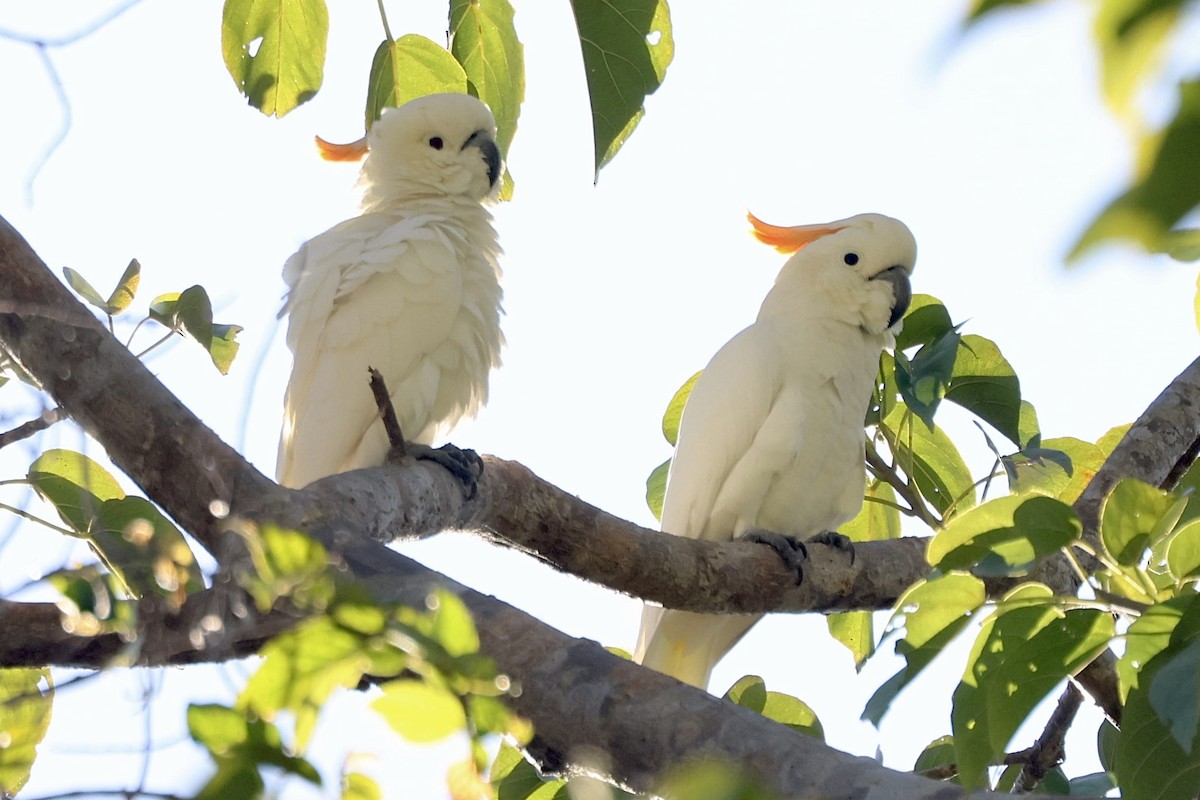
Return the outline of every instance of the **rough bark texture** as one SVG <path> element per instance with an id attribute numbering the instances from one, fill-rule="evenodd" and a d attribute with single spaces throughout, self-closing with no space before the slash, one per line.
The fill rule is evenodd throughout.
<path id="1" fill-rule="evenodd" d="M 280 488 L 249 466 L 162 387 L 55 279 L 15 231 L 0 219 L 0 341 L 70 415 L 106 447 L 113 460 L 228 568 L 241 549 L 229 546 L 238 539 L 209 511 L 212 499 L 228 503 L 233 518 L 277 522 L 318 536 L 381 600 L 419 603 L 435 584 L 461 593 L 479 623 L 483 648 L 523 689 L 512 703 L 533 720 L 545 745 L 570 760 L 589 750 L 606 753 L 608 773 L 627 786 L 645 790 L 665 767 L 696 756 L 723 757 L 755 768 L 766 782 L 786 797 L 959 797 L 957 788 L 881 768 L 869 759 L 853 758 L 741 709 L 608 654 L 593 642 L 573 639 L 496 600 L 471 591 L 387 548 L 381 543 L 449 528 L 481 529 L 489 538 L 621 591 L 691 610 L 826 610 L 888 607 L 903 589 L 927 572 L 920 539 L 861 544 L 853 567 L 843 553 L 813 546 L 805 583 L 799 588 L 769 549 L 747 544 L 714 544 L 671 537 L 626 523 L 542 482 L 520 465 L 489 458 L 477 497 L 466 502 L 457 484 L 439 468 L 420 462 L 323 479 L 300 493 Z M 176 619 L 147 607 L 140 663 L 152 664 L 234 657 L 248 651 L 293 621 L 277 615 L 233 625 L 227 612 L 232 590 L 224 584 L 189 601 Z M 1164 393 L 1105 466 L 1106 481 L 1129 475 L 1156 482 L 1171 474 L 1197 441 L 1200 367 L 1195 364 Z M 47 606 L 0 605 L 0 664 L 102 664 L 118 648 L 111 638 L 69 635 Z M 197 639 L 198 619 L 215 609 L 227 624 L 218 635 Z"/>

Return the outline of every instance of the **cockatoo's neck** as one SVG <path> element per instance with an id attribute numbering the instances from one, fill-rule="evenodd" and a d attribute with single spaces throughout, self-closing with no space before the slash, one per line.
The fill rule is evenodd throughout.
<path id="1" fill-rule="evenodd" d="M 452 211 L 457 215 L 466 215 L 479 214 L 490 220 L 490 214 L 480 200 L 466 195 L 452 195 L 425 186 L 415 185 L 400 192 L 390 191 L 385 197 L 368 188 L 362 199 L 361 208 L 364 213 L 394 210 L 412 212 Z"/>

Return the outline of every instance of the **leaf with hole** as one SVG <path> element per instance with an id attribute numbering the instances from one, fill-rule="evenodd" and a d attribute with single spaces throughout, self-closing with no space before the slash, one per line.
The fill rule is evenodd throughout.
<path id="1" fill-rule="evenodd" d="M 314 96 L 322 85 L 329 21 L 325 0 L 226 0 L 222 14 L 221 45 L 226 67 L 238 88 L 252 106 L 266 114 L 282 117 Z"/>

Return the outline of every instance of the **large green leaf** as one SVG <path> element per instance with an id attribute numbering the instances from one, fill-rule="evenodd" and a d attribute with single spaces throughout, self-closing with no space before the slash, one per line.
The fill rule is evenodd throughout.
<path id="1" fill-rule="evenodd" d="M 1084 667 L 1115 635 L 1112 615 L 1097 609 L 1080 608 L 1063 611 L 1055 606 L 1051 590 L 1038 584 L 1025 584 L 1011 592 L 983 625 L 972 650 L 963 679 L 954 692 L 952 716 L 960 782 L 968 790 L 978 785 L 988 765 L 994 763 L 1004 752 L 1009 740 L 1033 709 L 1059 682 Z"/>
<path id="2" fill-rule="evenodd" d="M 904 629 L 904 636 L 896 642 L 896 652 L 906 660 L 906 666 L 881 686 L 866 704 L 862 717 L 877 726 L 896 695 L 921 672 L 968 623 L 975 612 L 986 600 L 985 586 L 979 579 L 967 574 L 952 573 L 914 584 L 897 602 L 889 630 Z"/>
<path id="3" fill-rule="evenodd" d="M 222 50 L 226 66 L 235 83 L 253 106 L 268 115 L 283 116 L 315 95 L 322 85 L 328 28 L 328 11 L 324 0 L 226 0 L 222 18 Z"/>
<path id="4" fill-rule="evenodd" d="M 369 129 L 385 108 L 400 106 L 413 99 L 435 93 L 466 93 L 468 89 L 467 76 L 462 67 L 449 51 L 427 38 L 416 34 L 408 34 L 395 41 L 384 40 L 377 49 L 372 62 L 368 85 L 364 125 Z"/>
<path id="5" fill-rule="evenodd" d="M 938 427 L 931 428 L 911 414 L 903 404 L 897 404 L 881 424 L 881 430 L 893 452 L 899 466 L 912 477 L 921 493 L 943 515 L 953 505 L 956 511 L 974 506 L 975 491 L 968 467 L 950 438 Z"/>
<path id="6" fill-rule="evenodd" d="M 50 670 L 45 668 L 31 669 L 0 669 L 0 739 L 3 743 L 0 747 L 0 795 L 15 796 L 28 780 L 37 755 L 37 749 L 45 736 L 50 724 L 54 690 L 43 693 L 38 686 L 42 681 L 50 683 Z"/>
<path id="7" fill-rule="evenodd" d="M 1133 566 L 1138 564 L 1147 548 L 1151 546 L 1155 531 L 1168 513 L 1176 504 L 1176 499 L 1170 494 L 1135 479 L 1123 479 L 1106 497 L 1102 506 L 1100 531 L 1103 544 L 1109 555 L 1121 565 Z"/>
<path id="8" fill-rule="evenodd" d="M 1062 437 L 1042 441 L 1042 448 L 1064 453 L 1070 461 L 1070 469 L 1065 469 L 1063 464 L 1058 461 L 1043 458 L 1035 459 L 1023 455 L 1013 459 L 1014 480 L 1009 483 L 1013 492 L 1022 494 L 1034 492 L 1048 495 L 1068 504 L 1074 504 L 1107 458 L 1103 450 L 1092 443 L 1069 437 Z"/>
<path id="9" fill-rule="evenodd" d="M 95 529 L 103 501 L 124 498 L 125 492 L 113 476 L 97 462 L 78 452 L 62 449 L 53 449 L 45 452 L 30 465 L 26 477 L 38 493 L 53 505 L 68 526 L 82 536 L 89 536 Z"/>
<path id="10" fill-rule="evenodd" d="M 612 159 L 641 119 L 645 97 L 657 90 L 673 57 L 674 46 L 669 11 L 666 0 L 571 0 L 579 35 L 592 110 L 596 173 Z"/>
<path id="11" fill-rule="evenodd" d="M 910 361 L 898 347 L 895 353 L 895 370 L 897 387 L 904 402 L 927 426 L 934 427 L 933 415 L 945 395 L 955 367 L 957 353 L 960 349 L 961 336 L 955 330 L 950 330 L 932 342 L 923 346 Z"/>
<path id="12" fill-rule="evenodd" d="M 463 68 L 473 94 L 489 106 L 497 122 L 497 143 L 505 160 L 515 133 L 525 89 L 525 71 L 523 46 L 517 36 L 513 20 L 514 12 L 509 0 L 451 0 L 450 15 L 451 52 Z M 512 185 L 506 169 L 506 188 Z"/>
<path id="13" fill-rule="evenodd" d="M 1022 404 L 1018 378 L 1010 365 L 994 342 L 981 336 L 970 334 L 963 336 L 954 361 L 953 371 L 946 389 L 945 398 L 967 409 L 988 423 L 1019 447 L 1025 447 L 1037 433 L 1036 422 L 1032 431 L 1022 431 Z"/>
<path id="14" fill-rule="evenodd" d="M 943 572 L 974 568 L 978 575 L 1024 575 L 1037 561 L 1076 540 L 1082 531 L 1082 525 L 1072 509 L 1060 501 L 1044 496 L 1007 495 L 987 502 L 956 517 L 930 541 L 927 556 L 932 565 Z"/>
<path id="15" fill-rule="evenodd" d="M 1200 790 L 1200 747 L 1184 748 L 1179 740 L 1194 741 L 1196 733 L 1196 655 L 1199 630 L 1195 624 L 1185 624 L 1181 621 L 1172 632 L 1170 645 L 1147 660 L 1140 670 L 1137 685 L 1130 689 L 1124 708 L 1114 767 L 1125 800 L 1192 800 Z M 1165 720 L 1159 709 L 1164 706 L 1169 710 Z M 1174 670 L 1183 671 L 1184 675 L 1170 675 Z M 1190 611 L 1186 614 L 1194 619 L 1196 615 Z"/>
<path id="16" fill-rule="evenodd" d="M 208 749 L 217 765 L 217 771 L 196 796 L 197 800 L 249 800 L 260 796 L 263 786 L 260 770 L 265 765 L 276 767 L 319 786 L 322 782 L 316 769 L 305 759 L 290 755 L 283 746 L 279 731 L 272 723 L 259 719 L 248 719 L 241 711 L 216 704 L 190 705 L 187 712 L 188 729 L 193 739 Z"/>
<path id="17" fill-rule="evenodd" d="M 824 733 L 821 724 L 814 711 L 805 703 L 797 698 L 778 692 L 768 691 L 762 678 L 754 675 L 748 675 L 737 681 L 725 694 L 724 698 L 740 706 L 753 710 L 767 718 L 771 719 L 795 730 L 823 741 Z"/>
<path id="18" fill-rule="evenodd" d="M 905 350 L 918 345 L 927 345 L 944 336 L 953 330 L 954 326 L 947 310 L 940 300 L 930 295 L 918 293 L 914 294 L 903 320 L 902 329 L 896 337 L 896 349 Z"/>
<path id="19" fill-rule="evenodd" d="M 665 411 L 662 421 L 662 432 L 668 443 L 674 447 L 677 443 L 678 433 L 683 412 L 689 397 L 696 383 L 702 374 L 703 370 L 696 372 L 684 382 L 671 398 Z"/>
<path id="20" fill-rule="evenodd" d="M 1138 243 L 1151 252 L 1162 251 L 1171 228 L 1200 203 L 1200 159 L 1195 156 L 1200 150 L 1200 79 L 1183 83 L 1180 90 L 1180 102 L 1176 115 L 1160 133 L 1149 136 L 1142 143 L 1145 164 L 1133 186 L 1110 203 L 1091 224 L 1074 247 L 1070 257 L 1075 258 L 1100 242 L 1120 238 Z"/>
<path id="21" fill-rule="evenodd" d="M 1173 638 L 1186 640 L 1200 632 L 1200 597 L 1190 594 L 1151 605 L 1130 626 L 1125 636 L 1125 649 L 1117 663 L 1118 688 L 1123 701 L 1127 699 L 1131 691 L 1142 684 L 1142 668 L 1170 645 Z M 1181 631 L 1179 637 L 1174 636 L 1177 628 Z"/>
<path id="22" fill-rule="evenodd" d="M 372 709 L 381 714 L 391 727 L 408 741 L 416 743 L 429 743 L 438 741 L 463 728 L 467 722 L 461 699 L 444 688 L 420 680 L 402 679 L 382 684 L 383 695 L 371 703 Z"/>

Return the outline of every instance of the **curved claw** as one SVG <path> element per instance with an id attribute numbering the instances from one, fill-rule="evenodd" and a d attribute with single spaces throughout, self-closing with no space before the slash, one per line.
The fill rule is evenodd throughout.
<path id="1" fill-rule="evenodd" d="M 807 548 L 804 542 L 795 537 L 764 530 L 756 529 L 747 532 L 741 537 L 742 541 L 764 544 L 770 546 L 780 557 L 788 569 L 796 573 L 796 585 L 800 585 L 803 580 L 803 561 L 808 558 Z"/>
<path id="2" fill-rule="evenodd" d="M 808 539 L 808 543 L 814 543 L 821 544 L 835 548 L 848 554 L 850 565 L 854 565 L 856 556 L 855 551 L 854 544 L 848 537 L 835 531 L 823 531 Z"/>
<path id="3" fill-rule="evenodd" d="M 478 482 L 483 472 L 483 461 L 474 450 L 460 448 L 452 444 L 448 444 L 435 448 L 428 445 L 405 442 L 403 450 L 394 449 L 388 454 L 389 461 L 407 457 L 431 461 L 443 467 L 461 482 L 466 499 L 470 500 L 477 494 Z"/>

